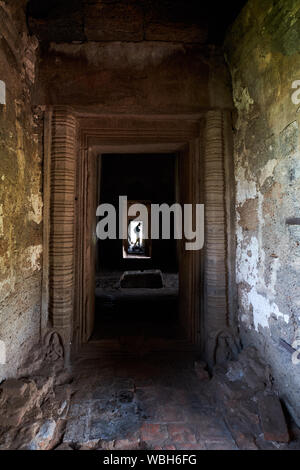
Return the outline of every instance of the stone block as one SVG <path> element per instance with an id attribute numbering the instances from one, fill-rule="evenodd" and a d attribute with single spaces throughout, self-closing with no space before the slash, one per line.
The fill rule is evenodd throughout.
<path id="1" fill-rule="evenodd" d="M 120 284 L 121 288 L 163 288 L 163 281 L 162 274 L 160 270 L 149 270 L 147 271 L 127 271 L 123 273 L 120 280 Z"/>
<path id="2" fill-rule="evenodd" d="M 34 438 L 30 443 L 27 448 L 29 450 L 49 450 L 53 445 L 56 438 L 56 433 L 58 424 L 54 419 L 50 419 L 43 422 L 38 432 Z"/>
<path id="3" fill-rule="evenodd" d="M 85 25 L 84 29 L 86 37 L 90 41 L 141 41 L 144 35 L 143 28 L 143 15 L 142 10 L 139 5 L 117 3 L 113 4 L 109 3 L 108 5 L 101 3 L 94 5 L 86 5 L 85 10 Z"/>
<path id="4" fill-rule="evenodd" d="M 144 423 L 141 428 L 141 434 L 142 440 L 148 442 L 148 441 L 155 442 L 155 441 L 160 443 L 167 439 L 168 435 L 167 430 L 166 432 L 165 426 L 159 424 L 145 423 Z"/>
<path id="5" fill-rule="evenodd" d="M 36 386 L 33 382 L 27 382 L 15 379 L 9 379 L 1 385 L 0 390 L 1 401 L 0 402 L 1 407 L 0 412 L 0 421 L 1 427 L 19 426 L 20 425 L 25 414 L 31 410 L 37 403 L 39 393 Z"/>
<path id="6" fill-rule="evenodd" d="M 158 23 L 154 22 L 148 24 L 145 31 L 145 36 L 146 40 L 153 41 L 162 41 L 190 43 L 197 43 L 204 44 L 207 39 L 207 28 L 196 25 L 192 25 L 188 27 L 184 24 L 180 23 Z"/>
<path id="7" fill-rule="evenodd" d="M 206 368 L 206 364 L 204 362 L 200 361 L 195 361 L 194 366 L 195 372 L 197 376 L 201 381 L 207 380 L 211 379 L 210 378 L 208 371 L 204 368 Z"/>
<path id="8" fill-rule="evenodd" d="M 259 407 L 259 411 L 262 429 L 264 435 L 264 439 L 268 441 L 283 442 L 288 443 L 290 439 L 285 419 L 280 401 L 278 397 L 274 395 L 268 395 L 264 396 L 261 396 L 258 403 Z"/>
<path id="9" fill-rule="evenodd" d="M 170 424 L 169 426 L 168 424 L 168 429 L 170 440 L 175 443 L 179 443 L 182 444 L 187 443 L 191 444 L 192 443 L 196 443 L 196 438 L 194 434 L 189 427 L 184 424 Z"/>

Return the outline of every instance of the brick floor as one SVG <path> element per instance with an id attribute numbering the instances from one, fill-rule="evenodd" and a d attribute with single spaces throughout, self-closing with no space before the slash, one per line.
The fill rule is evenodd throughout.
<path id="1" fill-rule="evenodd" d="M 155 443 L 154 442 L 160 443 L 166 441 L 168 438 L 168 434 L 166 425 L 149 423 L 143 423 L 140 428 L 141 439 L 145 442 Z"/>
<path id="2" fill-rule="evenodd" d="M 200 402 L 197 398 L 200 394 L 199 383 L 193 368 L 193 362 L 189 356 L 186 361 L 176 359 L 173 354 L 162 359 L 158 356 L 143 359 L 127 358 L 104 359 L 97 361 L 84 360 L 75 367 L 74 393 L 69 413 L 64 442 L 83 448 L 97 448 L 101 444 L 103 448 L 126 449 L 136 449 L 140 448 L 164 450 L 189 449 L 207 449 L 207 442 L 202 437 L 208 438 L 207 430 L 215 430 L 211 434 L 214 439 L 212 446 L 223 448 L 227 445 L 232 448 L 231 436 L 229 436 L 221 416 L 216 420 L 215 411 L 211 405 L 209 398 L 202 394 Z M 222 436 L 223 440 L 215 441 Z"/>
<path id="3" fill-rule="evenodd" d="M 63 445 L 70 444 L 74 447 L 83 449 L 90 448 L 116 449 L 191 450 L 218 450 L 255 449 L 256 445 L 251 438 L 235 431 L 235 438 L 231 433 L 221 414 L 207 389 L 207 381 L 201 381 L 196 375 L 191 354 L 187 353 L 186 358 L 178 357 L 173 353 L 165 353 L 163 357 L 159 354 L 143 358 L 116 357 L 112 359 L 105 357 L 94 360 L 83 358 L 74 368 L 73 396 L 70 408 Z"/>
<path id="4" fill-rule="evenodd" d="M 168 429 L 169 437 L 171 441 L 177 444 L 183 444 L 187 443 L 192 444 L 196 443 L 196 439 L 195 435 L 189 427 L 185 424 L 169 424 Z"/>

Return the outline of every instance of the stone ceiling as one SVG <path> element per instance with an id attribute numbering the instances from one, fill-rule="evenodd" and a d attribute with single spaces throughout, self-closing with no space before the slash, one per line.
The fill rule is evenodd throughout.
<path id="1" fill-rule="evenodd" d="M 246 2 L 245 0 L 234 0 L 230 2 L 222 2 L 218 5 L 214 2 L 205 2 L 197 0 L 75 0 L 33 0 L 29 0 L 27 8 L 28 24 L 30 29 L 41 41 L 50 42 L 119 41 L 130 41 L 137 42 L 145 40 L 207 44 L 222 44 L 225 32 L 228 27 L 233 21 Z"/>

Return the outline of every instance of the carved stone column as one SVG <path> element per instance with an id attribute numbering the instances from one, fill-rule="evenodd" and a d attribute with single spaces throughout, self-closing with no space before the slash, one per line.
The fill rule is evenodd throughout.
<path id="1" fill-rule="evenodd" d="M 226 238 L 225 172 L 224 163 L 223 120 L 222 112 L 217 110 L 207 112 L 206 121 L 205 165 L 204 172 L 205 198 L 205 222 L 206 226 L 205 235 L 205 322 L 206 354 L 210 363 L 214 363 L 214 352 L 218 334 L 227 327 L 228 308 L 227 304 L 227 278 L 226 247 L 227 243 Z"/>
<path id="2" fill-rule="evenodd" d="M 72 327 L 74 296 L 73 288 L 74 281 L 75 234 L 74 227 L 75 205 L 76 139 L 76 120 L 70 108 L 63 106 L 58 106 L 53 109 L 52 121 L 51 144 L 50 213 L 49 284 L 49 312 L 53 327 L 62 337 L 65 346 L 70 344 Z"/>

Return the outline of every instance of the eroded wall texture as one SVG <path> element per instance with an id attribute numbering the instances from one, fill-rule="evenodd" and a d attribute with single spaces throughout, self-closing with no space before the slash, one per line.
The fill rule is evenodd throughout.
<path id="1" fill-rule="evenodd" d="M 300 225 L 290 225 L 289 218 L 300 218 L 300 142 L 299 138 L 300 108 L 292 99 L 294 81 L 300 80 L 300 0 L 250 0 L 230 30 L 226 42 L 226 53 L 232 77 L 234 102 L 237 112 L 235 127 L 235 166 L 237 219 L 236 224 L 237 258 L 236 270 L 238 287 L 240 329 L 244 344 L 255 344 L 272 366 L 277 386 L 291 411 L 300 422 L 300 366 L 292 363 L 291 354 L 278 345 L 281 338 L 291 345 L 300 326 Z"/>
<path id="2" fill-rule="evenodd" d="M 82 110 L 96 113 L 165 114 L 195 113 L 211 107 L 231 108 L 230 78 L 220 45 L 212 40 L 209 33 L 209 20 L 205 18 L 204 3 L 197 14 L 198 2 L 194 0 L 190 2 L 163 0 L 159 1 L 121 0 L 114 2 L 96 0 L 92 2 L 87 1 L 69 2 L 69 11 L 65 5 L 63 12 L 57 7 L 56 15 L 44 17 L 42 11 L 35 5 L 36 1 L 32 0 L 29 4 L 29 23 L 31 30 L 41 40 L 41 57 L 34 101 L 39 105 L 67 104 Z"/>
<path id="3" fill-rule="evenodd" d="M 42 227 L 41 161 L 38 149 L 37 127 L 31 105 L 31 91 L 35 78 L 35 65 L 37 46 L 37 41 L 27 33 L 23 1 L 0 1 L 0 80 L 6 84 L 6 104 L 0 104 L 0 336 L 1 346 L 0 383 L 3 378 L 16 374 L 27 353 L 35 341 L 39 340 L 40 328 Z M 6 365 L 3 358 L 6 352 Z"/>

